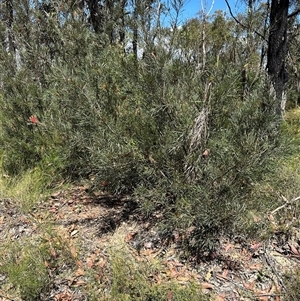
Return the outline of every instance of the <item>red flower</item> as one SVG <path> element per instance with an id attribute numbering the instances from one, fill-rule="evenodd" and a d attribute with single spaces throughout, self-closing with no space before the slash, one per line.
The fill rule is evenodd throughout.
<path id="1" fill-rule="evenodd" d="M 34 124 L 38 124 L 38 120 L 36 116 L 33 115 L 29 117 L 29 121 Z"/>

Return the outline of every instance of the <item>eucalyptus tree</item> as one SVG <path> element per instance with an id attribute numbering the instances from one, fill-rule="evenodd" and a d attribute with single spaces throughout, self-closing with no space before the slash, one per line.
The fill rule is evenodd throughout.
<path id="1" fill-rule="evenodd" d="M 289 76 L 289 80 L 287 84 L 288 104 L 289 107 L 296 107 L 300 105 L 300 59 L 299 55 L 300 43 L 300 27 L 299 18 L 295 17 L 291 17 L 289 21 L 288 35 L 289 45 L 287 60 L 287 72 Z"/>
<path id="2" fill-rule="evenodd" d="M 299 3 L 297 1 L 285 0 L 268 0 L 266 3 L 266 9 L 267 13 L 265 17 L 265 24 L 268 25 L 268 30 L 264 30 L 263 32 L 253 31 L 267 41 L 267 58 L 266 67 L 270 80 L 271 94 L 274 98 L 273 103 L 270 107 L 274 108 L 275 114 L 280 117 L 283 115 L 286 104 L 286 84 L 288 80 L 288 76 L 286 64 L 289 44 L 288 35 L 288 28 L 289 20 L 300 13 Z M 247 3 L 249 13 L 253 11 L 253 7 L 255 3 L 263 3 L 259 0 L 249 0 L 245 2 Z M 250 27 L 237 21 L 233 14 L 230 6 L 227 0 L 225 0 L 232 16 L 240 25 L 249 29 Z"/>

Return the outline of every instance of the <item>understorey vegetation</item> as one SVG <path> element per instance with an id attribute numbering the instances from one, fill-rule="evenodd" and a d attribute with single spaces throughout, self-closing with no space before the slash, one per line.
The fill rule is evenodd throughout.
<path id="1" fill-rule="evenodd" d="M 299 156 L 299 60 L 297 53 L 299 46 L 299 19 L 291 15 L 288 31 L 289 54 L 285 59 L 289 80 L 284 82 L 283 94 L 287 95 L 287 103 L 272 91 L 275 82 L 266 69 L 268 38 L 271 31 L 269 17 L 270 9 L 265 3 L 258 1 L 248 9 L 248 13 L 235 16 L 236 20 L 220 11 L 208 16 L 204 10 L 196 19 L 181 21 L 182 1 L 173 0 L 169 9 L 159 1 L 100 1 L 94 8 L 89 1 L 38 1 L 35 5 L 25 1 L 5 1 L 1 4 L 0 41 L 0 121 L 0 153 L 2 180 L 1 198 L 14 198 L 25 211 L 33 211 L 36 203 L 64 185 L 87 182 L 90 193 L 105 193 L 113 195 L 126 195 L 136 203 L 136 212 L 158 229 L 161 238 L 170 242 L 178 235 L 183 257 L 200 259 L 213 253 L 222 236 L 266 237 L 275 231 L 288 231 L 284 225 L 299 227 L 299 201 L 295 199 L 300 195 Z M 280 221 L 274 230 L 270 215 Z M 290 202 L 288 206 L 272 213 L 286 202 Z M 279 104 L 285 104 L 285 112 L 279 110 Z"/>

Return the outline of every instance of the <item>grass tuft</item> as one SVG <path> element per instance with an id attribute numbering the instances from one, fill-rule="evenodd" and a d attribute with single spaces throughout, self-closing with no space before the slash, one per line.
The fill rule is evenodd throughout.
<path id="1" fill-rule="evenodd" d="M 104 289 L 100 292 L 98 296 L 94 295 L 92 300 L 110 300 L 143 301 L 164 301 L 169 299 L 175 301 L 203 301 L 210 299 L 202 293 L 200 285 L 194 282 L 182 285 L 177 282 L 164 279 L 161 273 L 162 267 L 160 260 L 157 258 L 152 258 L 149 260 L 135 253 L 124 241 L 126 234 L 126 230 L 122 227 L 117 230 L 109 244 L 108 251 L 110 266 L 111 283 L 109 289 L 105 293 Z"/>
<path id="2" fill-rule="evenodd" d="M 285 301 L 296 301 L 300 300 L 300 270 L 295 270 L 297 271 L 292 271 L 286 274 L 285 273 L 285 278 L 286 292 L 284 298 Z"/>
<path id="3" fill-rule="evenodd" d="M 18 291 L 23 301 L 28 301 L 38 300 L 42 293 L 46 293 L 49 287 L 50 281 L 49 275 L 45 263 L 47 257 L 47 253 L 33 242 L 23 242 L 21 243 L 16 242 L 6 246 L 6 251 L 4 256 L 1 256 L 5 259 L 0 266 L 0 273 L 7 275 L 9 281 L 17 293 Z"/>
<path id="4" fill-rule="evenodd" d="M 16 205 L 24 212 L 28 212 L 34 208 L 36 204 L 44 199 L 51 194 L 53 187 L 54 187 L 53 178 L 46 169 L 43 169 L 39 167 L 33 168 L 35 169 L 25 171 L 20 175 L 16 177 L 9 177 L 5 175 L 0 178 L 0 198 L 4 199 L 9 198 L 15 201 Z"/>

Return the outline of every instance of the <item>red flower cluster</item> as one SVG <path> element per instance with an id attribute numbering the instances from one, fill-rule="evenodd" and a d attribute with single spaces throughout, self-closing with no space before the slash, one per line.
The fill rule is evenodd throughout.
<path id="1" fill-rule="evenodd" d="M 38 120 L 36 116 L 33 115 L 29 117 L 29 121 L 33 124 L 38 124 Z"/>

